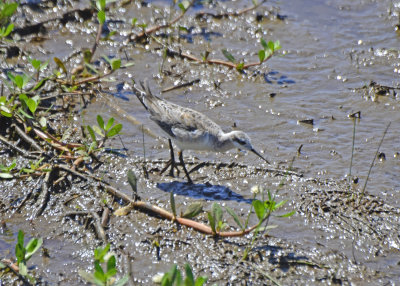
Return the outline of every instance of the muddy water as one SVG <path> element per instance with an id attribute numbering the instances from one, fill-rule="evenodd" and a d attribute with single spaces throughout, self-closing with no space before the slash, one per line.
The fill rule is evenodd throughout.
<path id="1" fill-rule="evenodd" d="M 142 134 L 140 125 L 133 125 L 123 112 L 118 112 L 103 100 L 94 101 L 82 114 L 83 124 L 95 124 L 97 114 L 116 117 L 124 125 L 122 139 L 112 141 L 112 147 L 128 147 L 127 159 L 106 158 L 109 165 L 100 170 L 114 178 L 113 185 L 128 191 L 125 175 L 128 168 L 140 175 L 139 192 L 142 198 L 168 208 L 169 191 L 177 193 L 177 204 L 182 208 L 193 201 L 202 201 L 208 210 L 213 200 L 244 214 L 249 207 L 250 187 L 257 184 L 274 191 L 284 177 L 282 172 L 265 171 L 287 168 L 294 157 L 293 170 L 302 176 L 288 176 L 277 198 L 289 200 L 286 210 L 296 209 L 299 214 L 289 219 L 273 218 L 271 223 L 279 226 L 270 232 L 270 236 L 257 245 L 258 252 L 249 263 L 257 263 L 282 284 L 303 284 L 305 278 L 312 284 L 329 283 L 398 283 L 399 225 L 397 209 L 400 205 L 399 155 L 399 98 L 391 96 L 371 97 L 371 93 L 360 88 L 374 81 L 381 85 L 397 87 L 399 80 L 399 36 L 394 30 L 400 9 L 394 1 L 272 1 L 246 16 L 193 24 L 195 13 L 213 8 L 196 7 L 182 23 L 187 28 L 194 26 L 192 33 L 172 34 L 181 42 L 170 46 L 185 48 L 198 56 L 208 49 L 212 58 L 224 59 L 220 49 L 226 48 L 238 59 L 256 62 L 260 36 L 268 40 L 280 40 L 283 49 L 264 65 L 241 74 L 223 67 L 205 66 L 178 59 L 167 58 L 163 64 L 161 47 L 154 41 L 141 45 L 122 44 L 129 30 L 131 17 L 137 17 L 139 22 L 164 16 L 169 5 L 162 1 L 151 4 L 159 8 L 154 12 L 131 4 L 110 13 L 114 21 L 109 24 L 111 30 L 119 30 L 114 43 L 100 44 L 97 53 L 121 57 L 124 63 L 133 61 L 135 65 L 119 71 L 110 78 L 115 82 L 103 82 L 101 86 L 115 96 L 113 101 L 155 133 L 161 135 L 128 87 L 119 91 L 116 84 L 131 84 L 131 78 L 138 80 L 149 79 L 154 93 L 175 84 L 200 78 L 200 83 L 189 88 L 163 93 L 162 97 L 204 113 L 228 130 L 234 125 L 248 133 L 254 144 L 273 164 L 269 167 L 252 154 L 245 155 L 234 151 L 223 154 L 185 152 L 186 160 L 190 166 L 202 161 L 211 163 L 193 175 L 196 185 L 188 187 L 182 178 L 174 179 L 156 174 L 169 157 L 166 140 Z M 109 231 L 110 240 L 119 251 L 120 264 L 131 264 L 136 283 L 149 284 L 154 273 L 168 270 L 173 261 L 181 264 L 188 262 L 197 270 L 219 284 L 268 281 L 250 266 L 236 264 L 246 240 L 227 240 L 216 242 L 193 232 L 175 232 L 170 224 L 133 212 L 126 218 L 112 217 Z M 48 229 L 46 246 L 50 249 L 53 257 L 64 258 L 65 263 L 54 261 L 54 268 L 36 258 L 35 263 L 43 269 L 49 268 L 48 281 L 79 285 L 71 276 L 59 278 L 67 264 L 71 267 L 65 275 L 74 275 L 90 261 L 90 250 L 97 246 L 92 234 L 85 236 L 86 229 L 72 220 L 62 220 L 56 216 L 63 210 L 55 207 L 38 221 L 34 233 L 44 233 L 48 222 L 54 228 Z M 73 24 L 48 32 L 51 36 L 40 46 L 47 54 L 38 54 L 37 58 L 59 57 L 64 58 L 80 47 L 90 47 L 93 40 L 86 33 L 94 32 L 97 25 L 89 23 L 84 27 Z M 355 122 L 355 148 L 351 175 L 360 178 L 354 189 L 362 189 L 371 163 L 387 125 L 392 122 L 380 149 L 387 156 L 385 161 L 376 160 L 368 182 L 367 191 L 370 196 L 361 210 L 353 207 L 344 178 L 349 173 L 354 123 L 348 116 L 360 110 L 362 117 Z M 9 222 L 11 232 L 1 236 L 7 241 L 0 249 L 5 252 L 19 228 L 31 229 L 29 223 L 16 219 Z M 78 187 L 75 191 L 85 199 L 74 207 L 93 209 L 91 193 Z M 161 259 L 157 260 L 151 244 L 155 237 L 162 238 Z M 221 5 L 237 10 L 247 6 L 246 0 Z M 239 168 L 215 168 L 220 163 L 238 162 Z M 151 179 L 143 179 L 143 159 L 144 153 Z M 313 119 L 313 125 L 298 122 L 305 119 Z M 264 15 L 262 21 L 256 22 L 256 13 Z M 371 207 L 376 200 L 388 204 Z M 55 193 L 52 206 L 58 206 Z M 315 265 L 303 266 L 304 260 Z M 62 223 L 64 230 L 55 230 Z"/>

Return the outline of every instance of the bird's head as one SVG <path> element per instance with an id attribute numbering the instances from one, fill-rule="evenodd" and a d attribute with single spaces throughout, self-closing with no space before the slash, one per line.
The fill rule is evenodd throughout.
<path id="1" fill-rule="evenodd" d="M 269 164 L 270 164 L 269 161 L 259 154 L 253 147 L 251 143 L 251 139 L 250 138 L 247 134 L 242 131 L 232 131 L 231 133 L 231 137 L 232 141 L 235 146 L 236 147 L 240 149 L 244 149 L 248 150 L 252 152 L 265 161 Z"/>

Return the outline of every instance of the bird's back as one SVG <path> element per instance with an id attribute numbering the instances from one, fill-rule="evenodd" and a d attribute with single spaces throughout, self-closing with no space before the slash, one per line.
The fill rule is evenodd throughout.
<path id="1" fill-rule="evenodd" d="M 144 106 L 149 112 L 153 121 L 155 121 L 168 136 L 175 141 L 179 148 L 183 149 L 200 150 L 210 150 L 211 141 L 216 141 L 218 136 L 223 132 L 219 125 L 218 125 L 206 116 L 192 109 L 181 106 L 170 102 L 153 95 L 150 91 L 149 87 L 142 84 L 143 91 L 135 88 L 137 92 L 136 95 Z"/>

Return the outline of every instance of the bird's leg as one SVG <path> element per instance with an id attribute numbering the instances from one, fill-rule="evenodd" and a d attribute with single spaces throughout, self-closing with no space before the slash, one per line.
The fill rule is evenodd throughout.
<path id="1" fill-rule="evenodd" d="M 171 139 L 168 139 L 170 151 L 170 159 L 160 173 L 161 174 L 165 172 L 168 168 L 169 167 L 171 167 L 169 172 L 169 176 L 174 177 L 174 167 L 177 171 L 178 177 L 180 172 L 177 166 L 178 165 L 175 160 L 173 147 L 172 144 Z"/>
<path id="2" fill-rule="evenodd" d="M 193 182 L 190 177 L 188 172 L 184 163 L 183 156 L 183 151 L 178 151 L 179 159 L 181 164 L 183 168 L 185 173 L 188 180 L 188 183 L 193 184 Z"/>

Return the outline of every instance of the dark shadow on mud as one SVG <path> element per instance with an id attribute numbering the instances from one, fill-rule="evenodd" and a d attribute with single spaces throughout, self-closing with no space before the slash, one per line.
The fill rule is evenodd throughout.
<path id="1" fill-rule="evenodd" d="M 191 184 L 184 182 L 175 181 L 168 183 L 158 183 L 157 186 L 160 190 L 167 192 L 172 192 L 176 194 L 193 198 L 198 199 L 212 200 L 216 201 L 225 200 L 231 200 L 239 202 L 251 203 L 253 201 L 250 199 L 246 199 L 242 196 L 234 192 L 225 186 L 217 185 L 212 185 L 208 183 L 204 184 Z"/>

